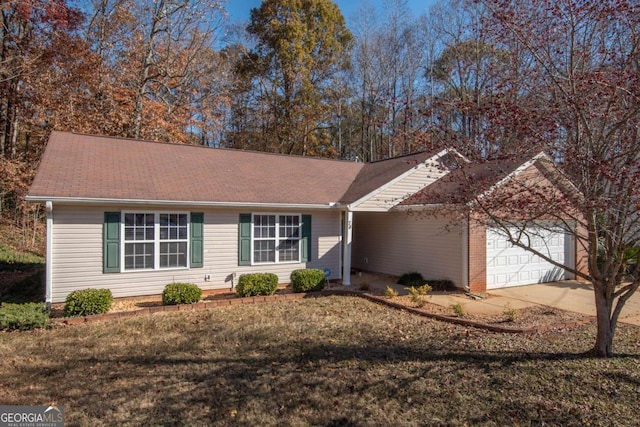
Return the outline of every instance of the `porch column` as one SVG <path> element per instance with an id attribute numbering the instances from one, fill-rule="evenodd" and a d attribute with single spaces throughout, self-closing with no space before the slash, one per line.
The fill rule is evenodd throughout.
<path id="1" fill-rule="evenodd" d="M 345 217 L 343 235 L 343 267 L 342 282 L 344 286 L 348 286 L 351 284 L 350 282 L 352 242 L 352 234 L 353 212 L 348 209 L 345 213 Z"/>
<path id="2" fill-rule="evenodd" d="M 45 300 L 48 307 L 50 307 L 52 302 L 52 243 L 53 221 L 53 206 L 51 201 L 47 201 L 45 204 L 46 216 L 46 256 L 45 260 L 46 264 L 45 269 L 45 277 L 46 291 Z"/>

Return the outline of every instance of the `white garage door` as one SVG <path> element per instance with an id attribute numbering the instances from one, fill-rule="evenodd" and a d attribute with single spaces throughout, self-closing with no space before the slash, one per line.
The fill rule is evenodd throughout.
<path id="1" fill-rule="evenodd" d="M 508 243 L 506 237 L 496 229 L 488 228 L 486 237 L 487 277 L 487 289 L 494 289 L 498 288 L 548 282 L 565 279 L 569 277 L 564 270 L 539 257 L 528 251 Z M 569 265 L 573 252 L 570 245 L 571 239 L 570 235 L 566 235 L 562 230 L 550 230 L 537 227 L 528 229 L 528 234 L 533 247 L 541 253 L 562 264 Z"/>

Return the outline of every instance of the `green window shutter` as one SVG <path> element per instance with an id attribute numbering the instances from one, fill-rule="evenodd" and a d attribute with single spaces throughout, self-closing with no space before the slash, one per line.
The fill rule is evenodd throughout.
<path id="1" fill-rule="evenodd" d="M 190 268 L 196 268 L 203 267 L 203 233 L 204 213 L 190 213 L 191 222 L 190 245 Z"/>
<path id="2" fill-rule="evenodd" d="M 311 215 L 302 215 L 302 224 L 301 255 L 301 261 L 306 262 L 311 261 L 311 257 L 312 237 L 311 239 L 312 230 L 311 223 L 312 225 Z"/>
<path id="3" fill-rule="evenodd" d="M 252 218 L 251 214 L 240 214 L 239 217 L 238 251 L 238 265 L 251 265 L 251 224 Z"/>
<path id="4" fill-rule="evenodd" d="M 103 235 L 103 273 L 120 273 L 120 267 L 120 212 L 105 212 L 104 216 Z"/>

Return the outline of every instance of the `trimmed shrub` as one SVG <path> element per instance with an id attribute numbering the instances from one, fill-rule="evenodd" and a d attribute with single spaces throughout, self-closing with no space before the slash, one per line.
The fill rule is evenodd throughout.
<path id="1" fill-rule="evenodd" d="M 366 281 L 362 281 L 358 286 L 359 290 L 364 291 L 369 291 L 371 288 L 370 284 Z"/>
<path id="2" fill-rule="evenodd" d="M 452 281 L 447 279 L 439 279 L 437 280 L 429 280 L 425 281 L 430 285 L 432 291 L 456 291 L 457 289 Z"/>
<path id="3" fill-rule="evenodd" d="M 112 292 L 108 289 L 96 289 L 91 288 L 73 291 L 67 295 L 64 308 L 64 316 L 67 317 L 92 315 L 106 313 L 109 309 L 113 302 Z"/>
<path id="4" fill-rule="evenodd" d="M 397 283 L 405 287 L 420 286 L 424 285 L 426 282 L 420 273 L 416 272 L 410 272 L 404 274 L 400 276 Z"/>
<path id="5" fill-rule="evenodd" d="M 240 275 L 236 289 L 239 296 L 244 297 L 259 295 L 271 295 L 275 293 L 278 285 L 278 275 L 271 273 L 253 273 L 249 274 L 244 274 Z"/>
<path id="6" fill-rule="evenodd" d="M 38 328 L 44 328 L 48 326 L 49 322 L 49 311 L 45 303 L 27 303 L 23 304 L 3 303 L 0 307 L 0 330 L 26 330 Z"/>
<path id="7" fill-rule="evenodd" d="M 170 284 L 167 284 L 164 289 L 162 295 L 162 299 L 163 305 L 191 304 L 199 301 L 202 296 L 202 290 L 197 285 L 189 283 L 174 283 Z"/>
<path id="8" fill-rule="evenodd" d="M 421 274 L 417 272 L 411 272 L 403 274 L 399 279 L 397 283 L 402 285 L 406 287 L 420 287 L 426 284 L 430 285 L 430 290 L 435 291 L 456 291 L 457 289 L 452 281 L 447 279 L 441 279 L 425 280 Z"/>
<path id="9" fill-rule="evenodd" d="M 326 275 L 321 269 L 299 269 L 293 271 L 290 276 L 291 284 L 294 292 L 302 292 L 319 291 L 324 288 L 326 280 Z"/>

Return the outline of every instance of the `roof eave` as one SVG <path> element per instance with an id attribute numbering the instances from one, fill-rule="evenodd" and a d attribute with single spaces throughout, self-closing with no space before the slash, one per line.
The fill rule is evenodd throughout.
<path id="1" fill-rule="evenodd" d="M 432 203 L 430 204 L 419 204 L 401 205 L 397 205 L 390 209 L 393 211 L 408 211 L 423 210 L 427 210 L 440 209 L 448 205 L 439 203 Z"/>
<path id="2" fill-rule="evenodd" d="M 262 208 L 285 209 L 337 209 L 344 208 L 339 203 L 333 202 L 322 204 L 286 203 L 237 202 L 201 201 L 177 200 L 164 200 L 130 199 L 97 198 L 75 197 L 45 196 L 35 195 L 37 196 L 27 195 L 26 200 L 30 202 L 45 202 L 75 204 L 101 204 L 152 205 L 181 206 L 208 207 L 221 207 Z"/>
<path id="3" fill-rule="evenodd" d="M 478 200 L 488 197 L 494 192 L 501 187 L 518 175 L 533 165 L 538 161 L 542 159 L 551 160 L 547 154 L 543 152 L 541 152 L 534 156 L 530 159 L 526 161 L 514 170 L 508 174 L 487 190 L 477 196 Z"/>
<path id="4" fill-rule="evenodd" d="M 349 210 L 357 210 L 357 207 L 364 203 L 401 180 L 415 172 L 417 170 L 424 168 L 428 163 L 436 160 L 440 157 L 448 153 L 451 149 L 450 148 L 446 148 L 428 158 L 392 179 L 388 181 L 384 184 L 349 204 Z M 459 155 L 464 159 L 466 160 L 463 156 Z"/>

